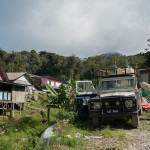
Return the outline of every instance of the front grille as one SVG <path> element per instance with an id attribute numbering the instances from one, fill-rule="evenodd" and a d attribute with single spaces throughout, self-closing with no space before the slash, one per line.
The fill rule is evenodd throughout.
<path id="1" fill-rule="evenodd" d="M 102 107 L 101 108 L 103 113 L 108 114 L 116 113 L 120 113 L 124 112 L 124 100 L 119 97 L 110 97 L 112 98 L 108 97 L 110 98 L 105 98 L 101 99 Z"/>
<path id="2" fill-rule="evenodd" d="M 123 107 L 123 102 L 118 100 L 116 101 L 106 101 L 102 102 L 102 107 Z M 106 105 L 107 104 L 109 105 Z"/>
<path id="3" fill-rule="evenodd" d="M 120 99 L 122 98 L 104 98 L 106 99 L 101 99 L 102 104 L 102 108 L 108 107 L 106 108 L 110 107 L 112 108 L 113 107 L 123 107 L 123 100 Z"/>
<path id="4" fill-rule="evenodd" d="M 133 97 L 104 97 L 106 98 L 101 98 L 101 102 L 102 106 L 101 109 L 103 113 L 107 114 L 111 113 L 109 114 L 116 113 L 131 112 L 135 110 L 136 110 L 136 105 L 134 102 L 134 107 L 130 108 L 126 108 L 125 105 L 125 101 L 128 99 L 133 99 Z"/>

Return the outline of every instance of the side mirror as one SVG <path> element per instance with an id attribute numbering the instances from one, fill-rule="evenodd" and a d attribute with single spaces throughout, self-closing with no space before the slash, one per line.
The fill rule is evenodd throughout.
<path id="1" fill-rule="evenodd" d="M 138 81 L 137 86 L 137 88 L 140 89 L 141 87 L 141 85 Z"/>

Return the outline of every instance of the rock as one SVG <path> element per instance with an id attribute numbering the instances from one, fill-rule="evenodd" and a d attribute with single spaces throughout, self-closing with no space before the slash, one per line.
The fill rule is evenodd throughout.
<path id="1" fill-rule="evenodd" d="M 72 139 L 72 136 L 70 135 L 66 135 L 67 138 Z"/>
<path id="2" fill-rule="evenodd" d="M 76 133 L 75 137 L 77 138 L 81 138 L 79 137 L 84 136 L 79 133 Z"/>

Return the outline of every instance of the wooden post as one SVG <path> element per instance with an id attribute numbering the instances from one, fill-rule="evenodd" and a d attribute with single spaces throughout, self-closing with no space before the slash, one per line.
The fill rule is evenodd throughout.
<path id="1" fill-rule="evenodd" d="M 12 102 L 11 104 L 10 113 L 10 117 L 12 117 Z"/>
<path id="2" fill-rule="evenodd" d="M 20 103 L 20 115 L 21 113 L 22 105 L 21 107 L 22 103 Z"/>
<path id="3" fill-rule="evenodd" d="M 6 108 L 6 103 L 4 103 L 4 114 L 6 117 L 6 109 L 5 106 Z"/>
<path id="4" fill-rule="evenodd" d="M 24 103 L 22 103 L 22 108 L 23 112 L 25 108 L 24 106 Z"/>
<path id="5" fill-rule="evenodd" d="M 4 101 L 3 103 L 3 122 L 4 120 Z"/>
<path id="6" fill-rule="evenodd" d="M 7 102 L 5 106 L 6 106 L 5 112 L 5 115 L 7 115 Z"/>
<path id="7" fill-rule="evenodd" d="M 13 119 L 14 117 L 14 102 L 13 104 Z"/>
<path id="8" fill-rule="evenodd" d="M 48 109 L 47 113 L 48 119 L 48 125 L 50 122 L 50 111 L 51 105 L 46 105 L 46 106 Z"/>

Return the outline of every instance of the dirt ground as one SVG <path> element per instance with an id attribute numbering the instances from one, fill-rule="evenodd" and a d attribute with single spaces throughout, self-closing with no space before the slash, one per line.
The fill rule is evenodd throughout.
<path id="1" fill-rule="evenodd" d="M 114 150 L 118 149 L 127 150 L 150 150 L 150 118 L 142 116 L 140 118 L 140 123 L 138 128 L 133 128 L 130 123 L 126 123 L 122 121 L 106 121 L 102 122 L 102 127 L 107 126 L 109 126 L 111 130 L 113 130 L 125 135 L 125 139 L 119 141 L 117 137 L 110 138 L 94 139 L 90 139 L 88 143 L 89 143 L 86 147 L 86 149 L 95 150 L 103 149 L 106 150 Z"/>
<path id="2" fill-rule="evenodd" d="M 141 117 L 140 122 L 139 128 L 137 129 L 132 130 L 131 132 L 127 132 L 128 138 L 128 148 L 125 149 L 138 150 L 150 150 L 150 118 L 145 117 Z"/>

